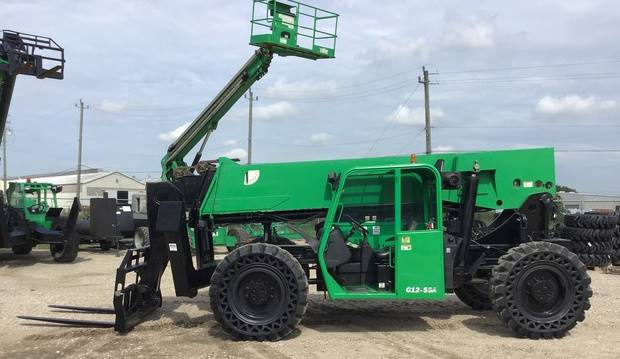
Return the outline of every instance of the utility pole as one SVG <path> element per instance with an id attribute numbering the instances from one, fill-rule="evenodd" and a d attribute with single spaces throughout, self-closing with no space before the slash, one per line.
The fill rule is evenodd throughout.
<path id="1" fill-rule="evenodd" d="M 423 72 L 423 76 L 418 78 L 418 82 L 424 85 L 425 110 L 425 121 L 426 143 L 426 154 L 431 154 L 432 150 L 431 137 L 431 125 L 430 110 L 429 87 L 430 83 L 428 70 L 423 66 L 422 68 Z"/>
<path id="2" fill-rule="evenodd" d="M 83 125 L 83 120 L 84 110 L 89 108 L 89 106 L 83 103 L 81 98 L 76 106 L 80 111 L 80 118 L 78 146 L 78 154 L 77 177 L 77 195 L 78 201 L 80 200 L 81 190 L 81 180 L 82 158 L 82 147 Z"/>
<path id="3" fill-rule="evenodd" d="M 254 97 L 254 95 L 251 88 L 250 88 L 248 92 L 249 93 L 243 96 L 247 99 L 248 99 L 249 103 L 249 116 L 248 139 L 248 154 L 247 163 L 250 164 L 252 163 L 252 134 L 253 106 L 253 102 L 258 100 L 258 96 Z"/>

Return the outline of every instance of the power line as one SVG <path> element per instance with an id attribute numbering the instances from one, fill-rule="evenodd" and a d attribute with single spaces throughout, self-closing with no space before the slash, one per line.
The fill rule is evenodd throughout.
<path id="1" fill-rule="evenodd" d="M 554 152 L 579 153 L 620 153 L 620 149 L 554 149 Z M 490 151 L 489 149 L 483 150 L 459 150 L 453 149 L 455 150 L 443 151 L 433 151 L 436 153 L 462 153 L 481 152 Z"/>
<path id="2" fill-rule="evenodd" d="M 602 64 L 616 63 L 620 63 L 620 59 L 610 59 L 612 60 L 607 60 L 584 62 L 567 63 L 559 64 L 535 65 L 524 66 L 504 67 L 496 68 L 476 69 L 440 72 L 439 75 L 446 74 L 473 73 L 486 72 L 516 71 L 518 70 L 539 69 L 543 68 L 566 67 L 582 66 Z"/>
<path id="3" fill-rule="evenodd" d="M 280 90 L 269 90 L 268 93 L 273 93 L 288 94 L 292 92 L 307 93 L 323 92 L 327 91 L 331 91 L 350 88 L 356 88 L 365 85 L 373 83 L 382 82 L 389 79 L 401 76 L 405 74 L 410 74 L 410 70 L 406 70 L 379 78 L 363 82 L 358 82 L 346 85 L 330 87 L 321 88 L 313 89 L 302 89 Z"/>
<path id="4" fill-rule="evenodd" d="M 265 98 L 275 100 L 282 100 L 284 99 L 297 102 L 314 103 L 325 102 L 329 102 L 350 99 L 356 99 L 390 92 L 408 87 L 418 79 L 408 79 L 403 81 L 379 88 L 357 92 L 329 96 L 315 97 L 284 97 L 262 96 Z"/>
<path id="5" fill-rule="evenodd" d="M 522 128 L 526 129 L 535 128 L 616 128 L 620 127 L 620 125 L 599 125 L 593 124 L 595 125 L 509 125 L 469 126 L 433 126 L 432 129 L 491 129 Z"/>
<path id="6" fill-rule="evenodd" d="M 416 86 L 406 99 L 404 103 L 400 106 L 392 118 L 388 121 L 381 134 L 373 143 L 367 152 L 366 152 L 365 156 L 366 158 L 375 147 L 377 143 L 381 140 L 389 128 L 412 98 L 415 93 L 419 88 L 421 84 L 418 82 Z"/>
<path id="7" fill-rule="evenodd" d="M 486 84 L 491 83 L 514 82 L 535 81 L 533 82 L 542 81 L 551 81 L 574 80 L 603 80 L 620 78 L 620 73 L 594 73 L 590 74 L 572 74 L 552 76 L 518 77 L 506 77 L 484 78 L 454 79 L 439 80 L 438 83 L 443 85 L 448 84 L 467 84 L 484 83 Z"/>
<path id="8" fill-rule="evenodd" d="M 317 144 L 301 143 L 288 143 L 269 141 L 271 140 L 253 139 L 256 141 L 267 144 L 283 146 L 304 147 L 317 147 Z M 376 141 L 373 139 L 371 140 L 365 140 L 350 142 L 342 142 L 327 144 L 327 146 L 347 146 L 365 144 L 370 143 Z M 402 137 L 410 135 L 409 133 L 401 133 L 396 135 L 386 136 L 383 137 L 384 140 Z"/>
<path id="9" fill-rule="evenodd" d="M 401 149 L 398 153 L 404 153 L 407 148 L 412 145 L 417 138 L 426 130 L 426 127 L 424 127 L 402 148 Z"/>
<path id="10" fill-rule="evenodd" d="M 620 63 L 620 59 L 615 60 L 608 60 L 584 62 L 568 63 L 559 64 L 539 65 L 519 66 L 482 69 L 476 69 L 442 72 L 438 72 L 437 75 L 449 74 L 472 73 L 491 72 L 512 71 L 534 69 L 561 67 L 570 67 L 591 65 L 613 63 Z M 284 95 L 292 93 L 313 93 L 338 90 L 342 89 L 358 87 L 373 83 L 382 82 L 389 79 L 401 76 L 405 74 L 410 74 L 410 70 L 405 70 L 385 76 L 377 79 L 340 86 L 319 88 L 315 89 L 302 89 L 280 90 L 271 90 L 268 92 L 275 94 L 280 94 Z"/>

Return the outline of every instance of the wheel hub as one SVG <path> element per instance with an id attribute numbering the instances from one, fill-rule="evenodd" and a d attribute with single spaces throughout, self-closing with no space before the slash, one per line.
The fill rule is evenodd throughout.
<path id="1" fill-rule="evenodd" d="M 264 281 L 260 280 L 251 280 L 249 284 L 245 288 L 245 297 L 251 304 L 259 306 L 263 305 L 269 300 L 274 298 L 273 292 L 275 289 L 273 286 L 269 285 Z"/>
<path id="2" fill-rule="evenodd" d="M 537 276 L 532 278 L 528 285 L 529 292 L 532 297 L 538 302 L 544 304 L 548 304 L 552 302 L 557 295 L 559 287 L 555 281 Z"/>
<path id="3" fill-rule="evenodd" d="M 236 284 L 234 284 L 229 293 L 231 306 L 232 311 L 245 322 L 257 325 L 263 325 L 269 323 L 279 317 L 286 309 L 286 299 L 288 296 L 288 290 L 284 284 L 284 280 L 279 272 L 272 267 L 259 263 L 252 263 L 244 268 L 235 279 Z"/>
<path id="4" fill-rule="evenodd" d="M 539 320 L 549 320 L 550 318 L 562 316 L 567 309 L 566 305 L 571 299 L 567 295 L 569 284 L 562 272 L 557 266 L 545 264 L 546 265 L 534 266 L 525 271 L 520 282 L 519 289 L 521 299 L 520 304 L 522 308 L 532 319 Z"/>

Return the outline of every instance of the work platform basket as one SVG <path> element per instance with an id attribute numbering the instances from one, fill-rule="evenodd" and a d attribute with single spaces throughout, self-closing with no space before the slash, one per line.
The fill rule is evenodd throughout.
<path id="1" fill-rule="evenodd" d="M 272 0 L 253 0 L 252 26 L 250 44 L 271 49 L 275 53 L 284 56 L 297 56 L 312 59 L 334 58 L 337 35 L 338 14 L 324 10 L 295 1 L 283 0 L 278 1 Z"/>

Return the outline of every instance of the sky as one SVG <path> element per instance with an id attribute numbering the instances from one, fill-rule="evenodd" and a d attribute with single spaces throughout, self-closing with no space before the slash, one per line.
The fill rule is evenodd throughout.
<path id="1" fill-rule="evenodd" d="M 424 151 L 423 116 L 423 92 L 417 79 L 425 65 L 431 74 L 430 98 L 432 121 L 432 144 L 434 151 L 468 151 L 539 147 L 555 147 L 557 182 L 585 193 L 620 194 L 616 181 L 620 166 L 620 47 L 616 44 L 620 31 L 620 3 L 612 0 L 479 1 L 313 0 L 311 4 L 340 14 L 335 59 L 312 61 L 299 58 L 275 57 L 267 75 L 255 84 L 253 162 L 297 161 L 420 153 Z M 66 64 L 64 81 L 23 76 L 18 78 L 9 117 L 11 132 L 7 141 L 7 162 L 10 176 L 74 169 L 77 164 L 79 112 L 75 105 L 81 98 L 90 107 L 85 111 L 83 164 L 89 167 L 123 171 L 140 179 L 158 178 L 161 158 L 169 145 L 200 112 L 252 54 L 255 48 L 249 45 L 252 1 L 142 0 L 4 0 L 0 10 L 2 28 L 51 37 L 65 48 Z M 246 160 L 248 100 L 241 99 L 223 119 L 208 142 L 203 158 L 229 156 Z"/>

